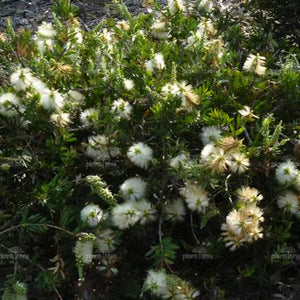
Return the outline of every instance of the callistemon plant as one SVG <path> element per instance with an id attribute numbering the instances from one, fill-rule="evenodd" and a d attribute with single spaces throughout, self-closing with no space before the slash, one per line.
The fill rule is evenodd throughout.
<path id="1" fill-rule="evenodd" d="M 252 9 L 259 1 L 243 1 L 241 12 L 245 19 L 230 7 L 235 3 L 194 0 L 143 1 L 142 14 L 131 15 L 122 1 L 113 1 L 106 6 L 109 16 L 94 27 L 89 27 L 76 17 L 78 9 L 68 0 L 55 1 L 53 21 L 40 24 L 35 31 L 22 30 L 15 32 L 9 19 L 5 31 L 0 31 L 0 274 L 4 281 L 15 284 L 16 290 L 3 288 L 12 294 L 24 288 L 23 298 L 71 299 L 188 299 L 258 298 L 269 299 L 275 294 L 274 280 L 291 278 L 299 268 L 299 203 L 300 196 L 299 145 L 299 66 L 294 45 L 290 53 L 276 44 L 271 33 L 251 22 Z M 247 285 L 251 285 L 251 294 L 241 295 Z M 268 14 L 262 20 L 264 24 L 274 17 Z M 264 28 L 270 30 L 278 23 L 273 22 Z M 294 255 L 284 256 L 286 249 Z M 255 293 L 257 285 L 262 295 Z M 290 281 L 288 287 L 296 285 Z"/>

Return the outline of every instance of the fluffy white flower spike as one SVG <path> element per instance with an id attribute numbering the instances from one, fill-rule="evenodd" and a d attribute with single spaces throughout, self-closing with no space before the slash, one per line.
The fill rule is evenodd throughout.
<path id="1" fill-rule="evenodd" d="M 133 145 L 128 149 L 127 154 L 128 157 L 132 163 L 141 168 L 147 169 L 152 158 L 153 150 L 143 142 L 140 142 Z"/>
<path id="2" fill-rule="evenodd" d="M 49 90 L 44 90 L 41 95 L 41 99 L 40 101 L 45 110 L 50 111 L 54 111 L 58 110 L 62 108 L 64 104 L 64 98 L 60 92 L 54 90 L 52 91 L 48 89 Z"/>
<path id="3" fill-rule="evenodd" d="M 134 202 L 126 202 L 126 203 L 115 206 L 112 211 L 112 220 L 115 226 L 122 230 L 131 227 L 139 221 L 141 217 L 141 213 L 136 207 Z"/>
<path id="4" fill-rule="evenodd" d="M 134 88 L 134 84 L 133 80 L 129 79 L 124 79 L 123 82 L 125 89 L 128 91 L 132 90 Z"/>
<path id="5" fill-rule="evenodd" d="M 80 120 L 81 122 L 84 126 L 88 126 L 92 124 L 96 121 L 98 117 L 98 113 L 97 109 L 93 108 L 88 108 L 81 112 L 80 116 Z"/>
<path id="6" fill-rule="evenodd" d="M 104 230 L 103 230 L 97 235 L 96 240 L 97 245 L 99 250 L 103 253 L 106 253 L 111 252 L 115 250 L 115 237 L 112 230 L 110 229 L 106 229 Z"/>
<path id="7" fill-rule="evenodd" d="M 132 201 L 141 199 L 145 196 L 147 183 L 142 179 L 139 177 L 134 177 L 124 181 L 120 188 L 122 195 L 125 200 L 130 200 Z"/>
<path id="8" fill-rule="evenodd" d="M 204 190 L 204 188 L 199 185 L 194 184 L 190 182 L 187 182 L 185 188 L 181 189 L 181 195 L 184 197 L 188 207 L 193 211 L 201 212 L 205 211 L 206 207 L 208 207 L 209 203 L 209 201 L 208 192 Z"/>
<path id="9" fill-rule="evenodd" d="M 246 60 L 243 67 L 244 70 L 253 72 L 254 73 L 257 75 L 264 75 L 266 70 L 265 63 L 265 57 L 257 55 L 254 55 L 250 54 Z"/>
<path id="10" fill-rule="evenodd" d="M 112 113 L 116 113 L 119 118 L 129 120 L 133 108 L 131 104 L 129 102 L 125 101 L 122 99 L 117 99 L 119 100 L 115 100 L 112 104 L 111 111 Z"/>
<path id="11" fill-rule="evenodd" d="M 34 78 L 32 74 L 30 69 L 26 68 L 18 68 L 15 72 L 11 74 L 10 78 L 10 82 L 13 87 L 17 90 L 24 90 L 30 86 L 32 85 L 33 79 Z"/>
<path id="12" fill-rule="evenodd" d="M 103 216 L 103 212 L 98 205 L 92 204 L 88 204 L 82 209 L 80 214 L 82 222 L 86 222 L 90 227 L 94 227 L 98 225 L 101 220 Z"/>
<path id="13" fill-rule="evenodd" d="M 90 264 L 93 258 L 93 243 L 95 239 L 95 237 L 93 234 L 81 233 L 81 235 L 75 246 L 75 254 L 77 262 L 77 263 L 82 264 Z"/>
<path id="14" fill-rule="evenodd" d="M 256 203 L 262 200 L 264 198 L 256 188 L 246 187 L 241 187 L 241 188 L 237 190 L 237 195 L 239 202 L 250 204 L 248 203 Z"/>
<path id="15" fill-rule="evenodd" d="M 160 297 L 168 297 L 169 293 L 167 283 L 167 277 L 165 273 L 162 270 L 160 271 L 149 270 L 145 281 L 144 286 L 146 290 L 150 290 L 153 295 Z"/>
<path id="16" fill-rule="evenodd" d="M 226 218 L 226 223 L 222 223 L 221 229 L 225 232 L 221 233 L 223 234 L 226 247 L 230 247 L 230 251 L 234 251 L 245 243 L 251 243 L 259 238 L 263 238 L 262 229 L 260 226 L 260 222 L 264 222 L 264 218 L 262 217 L 263 213 L 260 208 L 254 205 L 250 205 L 242 209 L 236 210 L 237 209 L 232 210 Z"/>
<path id="17" fill-rule="evenodd" d="M 143 225 L 150 222 L 154 221 L 156 218 L 156 211 L 152 206 L 152 204 L 148 201 L 144 199 L 140 200 L 135 203 L 135 206 L 140 213 L 141 214 L 140 223 Z"/>
<path id="18" fill-rule="evenodd" d="M 186 212 L 185 206 L 183 201 L 181 198 L 177 198 L 177 199 L 172 201 L 164 206 L 164 212 L 166 216 L 167 219 L 171 219 L 173 221 L 183 221 L 185 216 Z"/>
<path id="19" fill-rule="evenodd" d="M 246 157 L 245 154 L 241 153 L 232 153 L 230 156 L 230 161 L 228 165 L 230 170 L 235 173 L 239 173 L 239 174 L 243 173 L 247 170 L 250 165 L 249 158 Z"/>
<path id="20" fill-rule="evenodd" d="M 20 106 L 20 101 L 18 97 L 12 93 L 5 93 L 0 96 L 0 114 L 4 115 L 8 117 L 13 117 L 17 115 L 18 113 L 18 109 Z"/>
<path id="21" fill-rule="evenodd" d="M 187 166 L 189 163 L 189 159 L 188 154 L 184 153 L 182 153 L 172 158 L 169 163 L 170 166 L 175 169 L 180 169 L 180 167 Z"/>
<path id="22" fill-rule="evenodd" d="M 247 121 L 253 121 L 253 117 L 254 118 L 258 119 L 259 117 L 253 114 L 252 109 L 248 106 L 244 106 L 243 109 L 239 110 L 238 109 L 238 113 L 242 116 L 241 117 Z"/>
<path id="23" fill-rule="evenodd" d="M 89 143 L 86 151 L 86 155 L 97 160 L 102 161 L 109 160 L 114 157 L 118 156 L 120 153 L 120 151 L 118 147 L 114 147 L 110 145 L 112 141 L 107 136 L 103 135 L 98 135 L 96 136 L 91 136 L 87 139 Z"/>
<path id="24" fill-rule="evenodd" d="M 279 208 L 289 212 L 292 214 L 295 214 L 296 216 L 300 217 L 300 196 L 296 195 L 294 192 L 288 191 L 278 198 L 277 203 Z"/>
<path id="25" fill-rule="evenodd" d="M 154 56 L 154 58 L 146 62 L 146 68 L 148 72 L 152 72 L 155 70 L 153 69 L 162 70 L 166 68 L 163 55 L 160 53 L 156 53 Z"/>
<path id="26" fill-rule="evenodd" d="M 275 172 L 275 176 L 279 183 L 280 182 L 282 184 L 290 184 L 297 180 L 296 179 L 298 175 L 299 171 L 298 170 L 293 162 L 288 160 L 288 161 L 281 163 L 277 168 Z"/>
<path id="27" fill-rule="evenodd" d="M 208 126 L 210 127 L 205 127 L 202 129 L 201 136 L 201 140 L 203 144 L 213 143 L 220 139 L 221 137 L 221 130 L 214 126 Z"/>
<path id="28" fill-rule="evenodd" d="M 176 12 L 181 11 L 185 11 L 185 7 L 182 1 L 183 0 L 168 0 L 168 8 L 171 14 L 174 15 Z"/>
<path id="29" fill-rule="evenodd" d="M 56 35 L 56 31 L 53 27 L 51 23 L 49 23 L 43 22 L 38 28 L 37 34 L 38 36 L 43 38 L 46 39 L 52 38 Z"/>

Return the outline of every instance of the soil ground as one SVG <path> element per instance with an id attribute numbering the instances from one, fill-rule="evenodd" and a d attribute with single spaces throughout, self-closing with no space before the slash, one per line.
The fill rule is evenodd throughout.
<path id="1" fill-rule="evenodd" d="M 6 19 L 10 17 L 15 28 L 17 29 L 23 27 L 34 30 L 43 21 L 51 21 L 53 17 L 51 9 L 55 1 L 51 0 L 0 0 L 0 27 L 5 28 L 6 24 Z M 108 15 L 109 11 L 109 5 L 113 1 L 105 0 L 83 0 L 81 1 L 75 0 L 71 2 L 79 8 L 79 18 L 86 28 L 91 28 L 99 23 L 102 19 Z M 146 2 L 142 0 L 128 0 L 124 1 L 127 6 L 129 11 L 133 14 L 137 14 L 140 12 L 146 12 L 147 10 L 144 4 Z M 161 3 L 165 3 L 167 1 L 160 1 Z"/>

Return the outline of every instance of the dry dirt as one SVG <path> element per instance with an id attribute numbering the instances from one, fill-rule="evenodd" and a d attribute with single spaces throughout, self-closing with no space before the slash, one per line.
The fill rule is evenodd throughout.
<path id="1" fill-rule="evenodd" d="M 43 21 L 51 21 L 53 17 L 51 9 L 54 3 L 54 0 L 0 0 L 0 27 L 4 28 L 6 25 L 6 20 L 9 16 L 12 20 L 13 24 L 16 29 L 23 27 L 34 30 Z M 71 2 L 80 8 L 78 16 L 82 24 L 84 24 L 87 29 L 96 25 L 111 12 L 109 8 L 112 2 L 108 0 L 83 0 L 81 1 L 75 0 Z M 144 0 L 125 0 L 128 9 L 132 14 L 136 14 L 140 12 L 146 12 L 147 10 L 144 5 Z M 165 0 L 161 0 L 162 4 L 166 2 Z"/>

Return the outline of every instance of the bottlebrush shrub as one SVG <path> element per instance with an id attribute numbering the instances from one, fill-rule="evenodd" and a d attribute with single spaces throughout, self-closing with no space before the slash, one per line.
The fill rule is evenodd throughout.
<path id="1" fill-rule="evenodd" d="M 247 48 L 247 37 L 240 36 L 244 47 L 240 49 L 218 22 L 221 17 L 208 1 L 170 1 L 164 10 L 157 3 L 149 13 L 132 17 L 122 3 L 113 3 L 119 18 L 107 18 L 89 32 L 85 31 L 74 16 L 68 1 L 59 1 L 56 7 L 53 24 L 43 23 L 36 32 L 22 31 L 15 33 L 10 23 L 0 37 L 1 82 L 0 95 L 1 166 L 0 179 L 1 211 L 0 228 L 1 282 L 8 274 L 7 282 L 25 282 L 28 298 L 47 297 L 61 299 L 80 297 L 100 299 L 190 299 L 232 297 L 250 292 L 258 282 L 265 287 L 259 292 L 267 298 L 272 288 L 271 276 L 276 270 L 293 277 L 292 265 L 299 265 L 299 211 L 300 183 L 299 156 L 293 154 L 293 147 L 299 138 L 298 114 L 299 98 L 299 64 L 293 53 L 280 57 L 267 49 L 259 53 L 255 48 Z M 4 293 L 13 292 L 12 284 L 7 284 Z M 292 255 L 284 256 L 285 249 L 293 249 Z"/>

